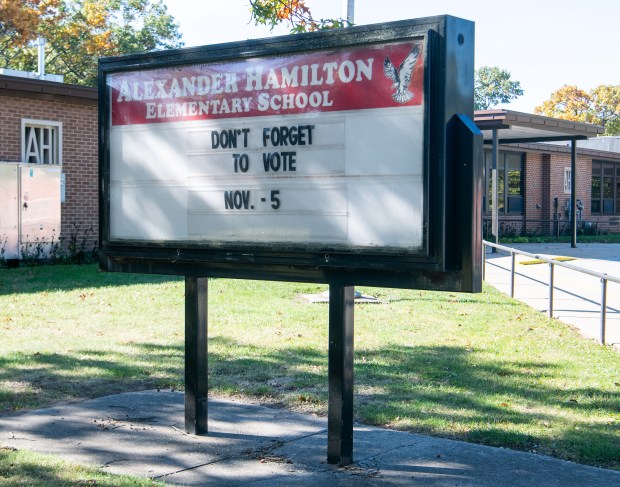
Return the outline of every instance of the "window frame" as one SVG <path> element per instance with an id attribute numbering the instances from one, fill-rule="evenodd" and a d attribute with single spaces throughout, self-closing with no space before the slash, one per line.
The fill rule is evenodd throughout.
<path id="1" fill-rule="evenodd" d="M 525 152 L 513 151 L 505 151 L 499 150 L 498 165 L 497 169 L 498 173 L 498 204 L 500 214 L 508 216 L 523 216 L 525 213 L 524 201 L 525 193 L 525 182 L 524 178 L 525 172 Z M 484 150 L 484 195 L 483 199 L 484 203 L 483 213 L 490 216 L 492 212 L 491 205 L 492 198 L 489 192 L 491 190 L 492 168 L 492 150 Z M 520 160 L 520 178 L 519 195 L 510 193 L 509 174 L 511 170 L 509 156 L 518 156 Z M 519 211 L 507 211 L 517 200 L 521 202 Z"/>
<path id="2" fill-rule="evenodd" d="M 620 214 L 620 163 L 614 161 L 598 160 L 592 160 L 590 195 L 590 211 L 592 215 L 611 216 Z M 595 180 L 598 180 L 598 186 L 597 197 L 594 196 Z M 607 186 L 611 192 L 611 195 L 606 194 Z M 605 209 L 611 207 L 611 211 L 605 211 Z M 609 174 L 605 173 L 607 168 Z M 608 181 L 611 184 L 607 185 Z"/>
<path id="3" fill-rule="evenodd" d="M 564 194 L 572 194 L 572 171 L 571 167 L 564 167 L 564 179 L 563 190 Z"/>
<path id="4" fill-rule="evenodd" d="M 62 166 L 62 122 L 56 121 L 33 119 L 21 119 L 21 158 L 22 162 L 45 165 L 51 165 Z M 52 144 L 52 162 L 47 163 L 42 161 L 34 162 L 28 161 L 27 132 L 28 128 L 50 129 L 53 139 Z"/>

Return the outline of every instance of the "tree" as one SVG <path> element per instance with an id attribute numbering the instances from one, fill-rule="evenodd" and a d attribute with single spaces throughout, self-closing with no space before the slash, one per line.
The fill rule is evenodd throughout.
<path id="1" fill-rule="evenodd" d="M 475 72 L 475 77 L 474 81 L 475 93 L 474 98 L 476 110 L 485 110 L 498 105 L 509 103 L 511 100 L 523 95 L 524 92 L 520 85 L 520 81 L 511 81 L 511 73 L 496 66 L 492 67 L 487 66 L 483 66 Z"/>
<path id="2" fill-rule="evenodd" d="M 30 41 L 36 38 L 42 19 L 55 16 L 60 0 L 0 0 L 0 66 L 8 67 L 10 63 Z"/>
<path id="3" fill-rule="evenodd" d="M 565 85 L 551 94 L 550 98 L 535 108 L 534 112 L 543 115 L 567 120 L 597 124 L 605 127 L 605 135 L 620 135 L 620 85 L 601 85 L 587 92 L 575 86 Z"/>
<path id="4" fill-rule="evenodd" d="M 620 135 L 620 85 L 600 85 L 589 92 L 592 100 L 592 106 L 595 115 L 596 123 L 605 127 L 605 135 Z"/>
<path id="5" fill-rule="evenodd" d="M 37 70 L 37 54 L 35 49 L 23 49 L 27 42 L 39 35 L 47 39 L 46 56 L 46 71 L 65 75 L 65 82 L 94 86 L 97 80 L 97 59 L 101 56 L 126 54 L 181 47 L 180 34 L 178 26 L 161 0 L 22 0 L 23 8 L 21 13 L 13 8 L 8 21 L 0 23 L 0 46 L 6 46 L 0 53 L 0 67 L 32 71 Z M 12 25 L 22 26 L 22 34 L 10 29 Z M 2 5 L 15 2 L 15 0 L 0 0 Z"/>
<path id="6" fill-rule="evenodd" d="M 536 107 L 534 111 L 536 113 L 551 117 L 580 122 L 592 122 L 591 117 L 591 99 L 588 93 L 573 85 L 565 85 L 551 94 L 550 99 L 543 102 L 542 105 Z"/>
<path id="7" fill-rule="evenodd" d="M 284 23 L 288 24 L 291 33 L 298 33 L 337 28 L 342 28 L 350 24 L 345 20 L 340 18 L 336 19 L 315 19 L 303 0 L 249 0 L 251 16 L 256 25 L 268 25 L 272 31 L 278 25 Z"/>

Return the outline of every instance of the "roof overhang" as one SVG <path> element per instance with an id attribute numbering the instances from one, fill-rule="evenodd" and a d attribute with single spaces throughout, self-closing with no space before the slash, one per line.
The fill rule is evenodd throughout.
<path id="1" fill-rule="evenodd" d="M 4 75 L 0 75 L 0 96 L 8 96 L 41 99 L 45 99 L 70 100 L 70 103 L 96 105 L 98 97 L 98 90 L 95 88 L 43 80 L 18 77 Z"/>
<path id="2" fill-rule="evenodd" d="M 498 144 L 528 143 L 586 139 L 604 134 L 604 128 L 596 125 L 553 118 L 532 114 L 500 109 L 494 110 L 483 110 L 474 112 L 474 122 L 483 133 L 485 144 L 493 142 L 493 131 L 497 130 Z"/>

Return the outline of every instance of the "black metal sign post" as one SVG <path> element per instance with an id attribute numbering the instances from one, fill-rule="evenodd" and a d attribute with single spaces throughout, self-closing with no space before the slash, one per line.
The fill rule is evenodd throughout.
<path id="1" fill-rule="evenodd" d="M 481 292 L 482 136 L 473 123 L 474 63 L 474 24 L 456 17 L 440 16 L 273 38 L 99 59 L 99 148 L 100 268 L 105 271 L 178 275 L 185 277 L 185 428 L 190 433 L 206 435 L 208 375 L 207 331 L 208 277 L 321 283 L 330 285 L 328 368 L 328 462 L 345 465 L 353 461 L 353 319 L 354 285 L 462 292 Z"/>
<path id="2" fill-rule="evenodd" d="M 354 287 L 336 283 L 330 283 L 329 292 L 329 337 L 328 360 L 328 463 L 333 464 L 347 465 L 353 462 L 353 381 L 354 313 Z"/>
<path id="3" fill-rule="evenodd" d="M 332 282 L 330 286 L 329 311 L 328 384 L 329 397 L 328 404 L 328 463 L 346 465 L 352 463 L 353 453 L 353 348 L 354 326 L 354 287 Z M 199 435 L 208 433 L 207 421 L 208 417 L 208 353 L 207 332 L 208 282 L 207 278 L 186 277 L 185 282 L 185 430 L 189 433 Z"/>
<path id="4" fill-rule="evenodd" d="M 207 403 L 208 389 L 208 357 L 207 328 L 208 294 L 208 278 L 186 277 L 185 282 L 185 430 L 189 433 L 199 435 L 208 434 L 208 407 Z"/>
<path id="5" fill-rule="evenodd" d="M 354 287 L 332 282 L 329 289 L 328 403 L 328 462 L 332 464 L 349 465 L 353 460 L 353 359 L 354 319 Z M 203 435 L 208 433 L 208 351 L 207 334 L 208 278 L 185 277 L 185 431 L 191 434 Z"/>
<path id="6" fill-rule="evenodd" d="M 354 287 L 338 281 L 331 281 L 329 288 L 329 335 L 328 358 L 328 436 L 327 455 L 328 463 L 345 466 L 353 463 L 353 399 L 354 375 Z M 207 340 L 208 318 L 208 278 L 185 277 L 185 428 L 188 433 L 200 435 L 208 432 L 207 422 L 208 416 L 207 398 L 208 394 L 208 345 Z M 455 119 L 456 147 L 462 155 L 460 169 L 464 180 L 471 179 L 475 170 L 475 161 L 481 157 L 481 135 L 476 133 L 476 128 L 468 118 L 460 116 Z M 460 201 L 471 201 L 478 214 L 481 210 L 479 203 L 480 187 L 463 186 Z M 463 260 L 471 263 L 481 260 L 481 249 L 472 249 L 474 254 L 463 254 Z M 460 207 L 461 217 L 467 218 L 466 209 Z M 471 235 L 459 235 L 460 238 L 471 238 Z M 480 227 L 473 232 L 481 232 Z"/>

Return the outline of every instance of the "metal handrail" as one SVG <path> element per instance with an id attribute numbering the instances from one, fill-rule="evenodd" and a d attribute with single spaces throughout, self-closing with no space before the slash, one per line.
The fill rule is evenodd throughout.
<path id="1" fill-rule="evenodd" d="M 600 331 L 600 343 L 605 345 L 606 331 L 607 287 L 607 281 L 614 282 L 620 284 L 620 278 L 604 273 L 597 272 L 550 258 L 494 243 L 483 240 L 483 247 L 489 247 L 509 253 L 511 257 L 510 297 L 514 299 L 515 275 L 515 255 L 522 255 L 546 262 L 549 266 L 549 318 L 553 317 L 554 270 L 555 266 L 559 266 L 598 278 L 601 283 L 601 308 Z M 486 251 L 483 251 L 483 279 L 485 279 L 486 261 Z"/>

